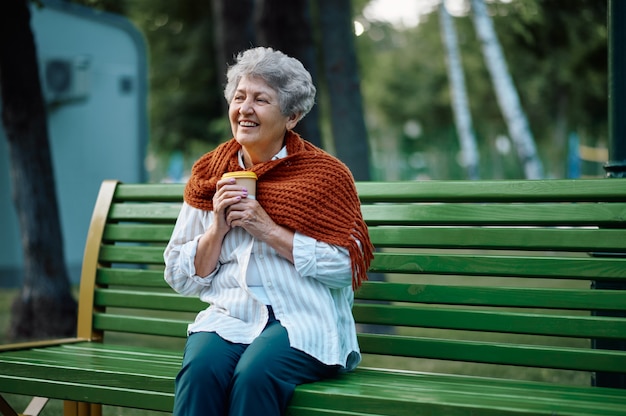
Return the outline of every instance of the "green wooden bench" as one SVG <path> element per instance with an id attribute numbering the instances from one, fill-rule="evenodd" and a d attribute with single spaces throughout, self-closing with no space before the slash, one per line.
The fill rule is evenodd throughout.
<path id="1" fill-rule="evenodd" d="M 354 308 L 364 360 L 358 370 L 335 379 L 299 386 L 291 402 L 288 415 L 556 415 L 626 415 L 626 390 L 592 385 L 595 376 L 626 374 L 626 351 L 595 348 L 599 345 L 626 342 L 626 291 L 603 288 L 626 283 L 626 180 L 614 179 L 592 180 L 498 181 L 441 181 L 357 184 L 377 254 L 371 268 L 372 279 L 359 290 Z M 173 401 L 173 382 L 180 364 L 187 323 L 205 306 L 194 298 L 184 298 L 172 292 L 163 281 L 163 252 L 181 203 L 182 185 L 134 185 L 105 181 L 98 196 L 86 245 L 80 291 L 78 333 L 76 339 L 3 346 L 0 350 L 0 392 L 65 400 L 66 415 L 97 415 L 102 404 L 171 412 Z M 5 401 L 3 413 L 11 415 Z"/>

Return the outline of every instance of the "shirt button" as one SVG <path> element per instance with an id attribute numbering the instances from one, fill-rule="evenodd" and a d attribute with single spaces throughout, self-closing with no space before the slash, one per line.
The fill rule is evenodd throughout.
<path id="1" fill-rule="evenodd" d="M 258 257 L 260 258 L 258 259 L 264 259 L 264 255 L 262 254 L 261 253 Z"/>

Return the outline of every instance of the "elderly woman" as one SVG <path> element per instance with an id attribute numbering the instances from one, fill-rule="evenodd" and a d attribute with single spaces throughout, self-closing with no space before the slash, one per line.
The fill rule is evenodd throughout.
<path id="1" fill-rule="evenodd" d="M 182 367 L 176 379 L 174 415 L 280 415 L 284 412 L 296 385 L 334 376 L 338 372 L 352 369 L 361 361 L 351 309 L 354 289 L 365 279 L 372 255 L 372 247 L 362 218 L 353 178 L 346 166 L 330 155 L 302 139 L 292 130 L 314 105 L 315 90 L 310 75 L 299 61 L 269 48 L 254 48 L 239 54 L 234 65 L 228 69 L 225 97 L 229 104 L 229 118 L 234 138 L 201 157 L 195 164 L 184 194 L 185 200 L 170 241 L 165 251 L 165 280 L 180 294 L 198 296 L 210 305 L 189 326 Z M 255 172 L 258 179 L 255 199 L 233 179 L 222 179 L 223 173 L 242 170 Z"/>

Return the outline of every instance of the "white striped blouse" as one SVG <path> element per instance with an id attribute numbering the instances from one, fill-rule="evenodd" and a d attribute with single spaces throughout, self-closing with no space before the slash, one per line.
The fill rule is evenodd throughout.
<path id="1" fill-rule="evenodd" d="M 213 221 L 213 212 L 201 210 L 184 203 L 170 241 L 164 253 L 165 263 L 165 279 L 174 290 L 184 295 L 197 296 L 211 306 L 198 314 L 194 322 L 189 325 L 188 332 L 215 332 L 231 342 L 249 344 L 262 332 L 268 320 L 267 302 L 271 304 L 276 317 L 287 330 L 291 346 L 308 354 L 328 365 L 339 365 L 348 370 L 354 369 L 361 359 L 356 336 L 355 324 L 351 311 L 353 300 L 351 266 L 349 254 L 344 248 L 326 244 L 296 232 L 293 244 L 294 264 L 282 257 L 269 245 L 254 238 L 242 228 L 232 228 L 224 239 L 217 268 L 207 277 L 196 276 L 194 261 L 198 240 Z M 249 289 L 249 281 L 259 282 L 259 277 L 262 284 L 261 296 L 257 296 L 258 290 Z"/>

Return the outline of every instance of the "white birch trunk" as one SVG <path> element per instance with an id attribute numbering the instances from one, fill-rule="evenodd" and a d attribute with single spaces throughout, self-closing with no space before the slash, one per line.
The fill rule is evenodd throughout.
<path id="1" fill-rule="evenodd" d="M 487 67 L 490 73 L 498 102 L 504 117 L 508 130 L 524 169 L 526 179 L 539 179 L 544 176 L 542 163 L 538 156 L 533 136 L 530 130 L 526 116 L 521 106 L 519 97 L 507 67 L 505 59 L 494 28 L 493 22 L 487 11 L 484 0 L 471 0 L 473 11 L 472 15 L 475 28 L 481 43 Z"/>
<path id="2" fill-rule="evenodd" d="M 450 86 L 451 102 L 457 131 L 459 138 L 463 163 L 466 170 L 468 179 L 473 180 L 479 179 L 479 173 L 478 169 L 479 157 L 476 140 L 473 130 L 472 121 L 468 100 L 464 75 L 458 45 L 456 29 L 452 18 L 446 9 L 445 2 L 442 1 L 439 11 L 442 37 L 446 50 L 448 75 L 450 82 Z"/>

